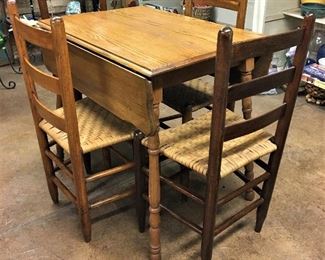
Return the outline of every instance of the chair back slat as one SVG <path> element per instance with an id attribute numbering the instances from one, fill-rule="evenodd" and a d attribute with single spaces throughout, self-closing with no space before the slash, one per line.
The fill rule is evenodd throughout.
<path id="1" fill-rule="evenodd" d="M 40 116 L 48 122 L 54 126 L 62 131 L 66 132 L 66 126 L 64 118 L 59 116 L 55 114 L 49 109 L 40 102 L 38 98 L 34 95 L 33 96 L 33 101 L 37 111 Z"/>
<path id="2" fill-rule="evenodd" d="M 302 39 L 304 35 L 304 31 L 302 28 L 298 28 L 298 29 L 285 33 L 263 37 L 261 38 L 246 42 L 241 42 L 233 45 L 233 61 L 234 63 L 242 61 L 251 58 L 263 56 L 264 52 L 273 53 L 279 51 L 284 50 L 297 45 Z M 287 41 L 283 41 L 284 38 Z M 245 51 L 242 50 L 245 48 Z"/>
<path id="3" fill-rule="evenodd" d="M 228 92 L 228 102 L 232 102 L 264 92 L 274 88 L 274 86 L 281 86 L 288 83 L 292 81 L 295 71 L 295 67 L 291 67 L 291 68 L 283 70 L 284 71 L 273 73 L 275 74 L 265 76 L 246 82 L 238 83 L 230 86 Z"/>
<path id="4" fill-rule="evenodd" d="M 20 21 L 19 17 L 16 16 L 15 18 L 14 16 L 16 28 L 20 33 L 21 37 L 27 42 L 45 49 L 49 49 L 52 50 L 53 48 L 51 33 L 47 31 L 40 29 L 36 30 L 32 27 Z"/>
<path id="5" fill-rule="evenodd" d="M 24 59 L 25 67 L 28 74 L 29 74 L 32 79 L 34 83 L 36 83 L 42 87 L 58 95 L 60 94 L 59 82 L 58 78 L 55 77 L 49 74 L 47 74 L 33 66 L 27 59 Z"/>
<path id="6" fill-rule="evenodd" d="M 251 133 L 264 128 L 269 125 L 281 119 L 282 118 L 287 107 L 287 106 L 286 102 L 278 107 L 260 116 L 233 124 L 225 127 L 225 130 L 224 141 L 226 141 L 240 137 Z"/>
<path id="7" fill-rule="evenodd" d="M 206 4 L 211 6 L 218 7 L 235 11 L 237 11 L 239 10 L 240 2 L 242 1 L 230 0 L 206 0 L 205 3 Z"/>

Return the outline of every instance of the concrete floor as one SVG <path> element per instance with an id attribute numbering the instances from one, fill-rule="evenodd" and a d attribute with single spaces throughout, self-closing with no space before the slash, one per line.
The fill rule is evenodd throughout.
<path id="1" fill-rule="evenodd" d="M 142 234 L 138 233 L 132 200 L 108 206 L 94 215 L 105 212 L 104 217 L 97 217 L 93 225 L 93 234 L 91 243 L 84 243 L 81 234 L 79 220 L 74 207 L 61 195 L 59 206 L 53 205 L 48 193 L 29 107 L 22 78 L 6 68 L 0 68 L 0 75 L 6 80 L 13 79 L 18 83 L 15 90 L 6 90 L 0 87 L 0 247 L 0 260 L 13 259 L 148 259 L 148 231 Z M 324 160 L 325 122 L 324 109 L 306 103 L 303 97 L 298 97 L 297 103 L 277 183 L 268 217 L 260 234 L 254 232 L 255 214 L 251 213 L 237 223 L 231 228 L 216 238 L 213 259 L 325 259 L 325 179 Z M 163 214 L 161 227 L 162 253 L 164 259 L 199 259 L 200 237 L 166 214 Z M 178 203 L 179 196 L 174 196 L 169 190 L 164 193 L 163 198 L 167 195 L 173 207 L 198 219 L 197 209 L 190 203 Z M 132 181 L 132 173 L 114 181 L 109 181 L 101 186 L 100 190 L 111 191 Z M 254 98 L 254 111 L 267 107 L 269 96 L 261 96 Z M 281 100 L 282 94 L 274 97 L 277 101 Z M 222 185 L 227 188 L 233 179 Z M 119 207 L 123 207 L 119 214 L 115 214 Z M 194 180 L 194 185 L 199 185 L 198 180 Z"/>

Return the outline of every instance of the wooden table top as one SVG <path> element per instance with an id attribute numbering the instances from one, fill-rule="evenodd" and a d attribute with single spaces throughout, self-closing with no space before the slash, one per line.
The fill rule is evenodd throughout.
<path id="1" fill-rule="evenodd" d="M 149 77 L 215 57 L 217 33 L 223 26 L 218 24 L 197 19 L 140 6 L 141 7 L 126 8 L 99 12 L 83 13 L 78 15 L 64 16 L 65 27 L 68 41 L 76 44 L 137 72 L 145 76 Z M 262 35 L 239 29 L 234 29 L 234 42 L 239 42 L 260 37 Z M 49 27 L 49 19 L 40 21 L 41 27 Z"/>

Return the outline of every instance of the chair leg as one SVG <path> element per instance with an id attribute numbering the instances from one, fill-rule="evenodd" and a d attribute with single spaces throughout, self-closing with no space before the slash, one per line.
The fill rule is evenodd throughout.
<path id="1" fill-rule="evenodd" d="M 84 174 L 84 167 L 83 156 L 77 151 L 70 151 L 71 161 L 73 170 L 74 180 L 76 192 L 78 208 L 79 213 L 81 222 L 81 227 L 85 242 L 89 242 L 91 239 L 91 222 L 90 218 L 88 197 L 86 184 Z"/>
<path id="2" fill-rule="evenodd" d="M 58 204 L 59 200 L 58 199 L 58 188 L 52 180 L 52 178 L 54 175 L 54 170 L 53 163 L 51 159 L 47 157 L 44 151 L 49 148 L 48 147 L 48 141 L 47 136 L 41 129 L 37 128 L 36 127 L 36 131 L 38 139 L 40 150 L 41 155 L 43 163 L 43 165 L 46 177 L 48 189 L 53 203 Z"/>
<path id="3" fill-rule="evenodd" d="M 264 201 L 257 209 L 256 218 L 255 232 L 261 232 L 264 222 L 267 216 L 268 211 L 272 196 L 275 184 L 278 171 L 281 159 L 282 152 L 278 151 L 273 154 L 270 159 L 269 165 L 271 165 L 270 170 L 271 177 L 263 183 L 262 193 L 261 197 L 265 200 Z"/>
<path id="4" fill-rule="evenodd" d="M 136 167 L 135 172 L 136 194 L 136 211 L 138 222 L 139 232 L 143 233 L 145 230 L 145 225 L 147 206 L 147 202 L 144 200 L 143 195 L 145 192 L 145 177 L 141 170 L 144 158 L 144 149 L 141 145 L 141 140 L 143 137 L 142 133 L 138 131 L 137 130 L 134 134 L 134 140 L 133 144 L 134 154 L 134 159 Z"/>
<path id="5" fill-rule="evenodd" d="M 62 160 L 64 160 L 64 152 L 63 148 L 60 145 L 56 145 L 57 156 Z M 56 108 L 61 108 L 63 104 L 62 103 L 62 99 L 60 95 L 57 95 L 56 100 Z"/>
<path id="6" fill-rule="evenodd" d="M 91 153 L 87 153 L 83 155 L 83 158 L 86 171 L 87 174 L 91 174 Z"/>
<path id="7" fill-rule="evenodd" d="M 235 102 L 232 102 L 227 104 L 227 108 L 232 111 L 236 110 L 235 109 Z"/>
<path id="8" fill-rule="evenodd" d="M 245 166 L 245 173 L 246 177 L 250 180 L 253 180 L 254 178 L 254 170 L 253 172 L 254 167 L 254 163 L 252 162 Z M 245 192 L 244 196 L 247 201 L 253 201 L 255 197 L 255 193 L 254 193 L 253 189 L 250 189 Z"/>
<path id="9" fill-rule="evenodd" d="M 105 165 L 106 163 L 106 168 L 108 169 L 112 167 L 112 164 L 111 151 L 109 147 L 107 148 L 103 148 L 102 150 L 102 154 L 104 159 Z"/>
<path id="10" fill-rule="evenodd" d="M 213 244 L 215 226 L 216 210 L 218 187 L 219 180 L 217 176 L 213 176 L 207 179 L 207 188 L 205 196 L 204 217 L 203 222 L 203 226 L 201 246 L 201 259 L 205 260 L 209 260 L 212 258 Z"/>
<path id="11" fill-rule="evenodd" d="M 246 98 L 245 97 L 242 101 L 242 109 L 243 115 L 246 120 L 251 118 L 252 110 L 252 98 L 250 97 Z M 250 180 L 254 179 L 254 166 L 253 162 L 245 166 L 245 173 L 246 177 Z M 254 200 L 255 195 L 253 189 L 250 189 L 246 191 L 244 196 L 246 200 L 250 201 Z"/>
<path id="12" fill-rule="evenodd" d="M 181 185 L 185 186 L 185 187 L 189 188 L 190 184 L 190 173 L 186 167 L 182 166 L 181 165 L 181 170 L 182 172 L 180 176 L 180 181 Z M 188 197 L 182 194 L 181 195 L 181 200 L 185 202 L 188 200 Z"/>
<path id="13" fill-rule="evenodd" d="M 187 106 L 186 106 L 182 114 L 182 124 L 187 122 L 193 119 L 192 114 L 192 107 L 193 106 L 189 105 Z"/>
<path id="14" fill-rule="evenodd" d="M 182 124 L 187 122 L 193 119 L 192 105 L 187 105 L 182 114 Z M 190 181 L 189 172 L 185 172 L 187 171 L 185 167 L 181 166 L 182 173 L 180 177 L 180 180 L 181 184 L 185 186 L 185 187 L 189 187 L 190 183 Z M 187 201 L 188 197 L 182 194 L 181 196 L 181 200 L 183 201 Z M 184 170 L 184 174 L 183 172 Z"/>

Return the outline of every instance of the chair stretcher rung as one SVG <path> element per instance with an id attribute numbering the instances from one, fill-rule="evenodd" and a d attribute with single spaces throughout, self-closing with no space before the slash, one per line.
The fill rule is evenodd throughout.
<path id="1" fill-rule="evenodd" d="M 216 227 L 215 228 L 214 232 L 214 236 L 218 235 L 220 233 L 228 227 L 250 212 L 256 208 L 264 202 L 264 200 L 263 198 L 259 198 L 259 199 L 250 204 L 238 212 L 234 215 L 230 217 L 222 223 Z"/>
<path id="2" fill-rule="evenodd" d="M 48 147 L 50 147 L 58 143 L 55 142 L 57 141 L 52 140 L 48 142 Z"/>
<path id="3" fill-rule="evenodd" d="M 255 163 L 259 166 L 266 171 L 269 171 L 269 167 L 267 163 L 266 163 L 262 160 L 261 159 L 257 159 L 256 161 L 255 159 Z"/>
<path id="4" fill-rule="evenodd" d="M 126 191 L 121 193 L 115 194 L 109 197 L 104 199 L 98 200 L 92 203 L 90 203 L 90 208 L 96 208 L 106 204 L 112 203 L 119 200 L 132 196 L 135 192 L 134 188 L 132 188 Z"/>
<path id="5" fill-rule="evenodd" d="M 254 179 L 248 182 L 243 186 L 219 199 L 217 203 L 217 208 L 222 206 L 226 203 L 230 201 L 239 195 L 250 189 L 254 187 L 260 183 L 264 181 L 270 177 L 270 173 L 266 172 L 265 173 Z"/>
<path id="6" fill-rule="evenodd" d="M 160 208 L 164 210 L 177 220 L 186 225 L 190 228 L 197 233 L 201 235 L 202 233 L 202 227 L 182 217 L 178 214 L 171 210 L 165 206 L 161 204 L 160 203 Z M 147 195 L 143 195 L 143 197 L 146 201 L 150 201 L 149 200 Z"/>
<path id="7" fill-rule="evenodd" d="M 54 177 L 53 175 L 52 180 L 55 184 L 67 197 L 69 199 L 76 205 L 77 205 L 77 200 L 75 195 L 62 183 L 60 179 L 55 176 Z"/>
<path id="8" fill-rule="evenodd" d="M 71 163 L 71 159 L 69 159 L 71 158 L 67 159 L 64 161 L 63 162 L 64 165 L 66 166 L 70 164 Z M 56 166 L 55 168 L 54 166 L 54 172 L 61 170 L 60 167 Z"/>
<path id="9" fill-rule="evenodd" d="M 160 180 L 173 188 L 177 191 L 178 191 L 184 195 L 190 198 L 196 202 L 200 204 L 204 205 L 204 200 L 200 195 L 196 194 L 195 194 L 187 188 L 185 186 L 175 183 L 167 178 L 160 176 Z"/>
<path id="10" fill-rule="evenodd" d="M 180 118 L 182 117 L 182 115 L 178 113 L 173 115 L 163 117 L 159 119 L 160 123 L 166 121 L 168 121 Z"/>
<path id="11" fill-rule="evenodd" d="M 241 180 L 247 183 L 251 181 L 243 174 L 243 173 L 238 170 L 234 172 Z M 253 190 L 258 194 L 259 194 L 261 197 L 262 191 L 259 187 L 255 186 L 254 188 L 253 186 Z"/>
<path id="12" fill-rule="evenodd" d="M 86 178 L 86 182 L 90 182 L 95 181 L 102 178 L 111 176 L 115 174 L 121 173 L 125 171 L 134 167 L 135 165 L 135 163 L 133 162 L 128 162 L 128 163 L 114 167 L 110 169 L 106 170 L 100 172 L 87 177 Z"/>
<path id="13" fill-rule="evenodd" d="M 72 180 L 74 179 L 72 171 L 67 167 L 66 166 L 60 159 L 60 158 L 56 156 L 53 152 L 49 150 L 45 150 L 45 154 L 61 169 L 63 173 L 65 173 L 67 177 L 68 177 Z"/>
<path id="14" fill-rule="evenodd" d="M 202 233 L 202 227 L 182 217 L 178 214 L 161 204 L 160 205 L 161 209 L 165 210 L 168 213 L 177 220 L 186 225 L 190 228 L 197 233 L 201 235 Z"/>
<path id="15" fill-rule="evenodd" d="M 194 193 L 184 186 L 176 183 L 165 177 L 161 176 L 160 175 L 160 180 L 164 183 L 170 186 L 176 190 L 177 191 L 190 198 L 196 202 L 202 205 L 204 205 L 204 201 L 203 197 L 198 194 L 196 194 Z M 148 168 L 143 168 L 144 173 L 148 176 L 149 176 L 149 172 Z M 178 174 L 182 172 L 182 171 L 175 173 Z M 175 175 L 171 176 L 174 177 L 174 176 Z"/>

